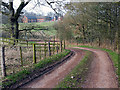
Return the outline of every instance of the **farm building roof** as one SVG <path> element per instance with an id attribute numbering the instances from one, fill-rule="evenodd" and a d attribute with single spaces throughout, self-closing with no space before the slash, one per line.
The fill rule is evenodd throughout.
<path id="1" fill-rule="evenodd" d="M 29 19 L 37 19 L 37 17 L 33 16 L 25 16 Z"/>
<path id="2" fill-rule="evenodd" d="M 46 17 L 45 16 L 37 16 L 37 19 L 41 19 Z"/>

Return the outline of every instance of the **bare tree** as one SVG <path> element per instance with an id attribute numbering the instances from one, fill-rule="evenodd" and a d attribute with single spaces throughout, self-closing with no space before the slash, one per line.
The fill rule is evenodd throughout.
<path id="1" fill-rule="evenodd" d="M 9 0 L 9 3 L 6 3 L 2 1 L 2 7 L 3 5 L 4 9 L 8 9 L 9 10 L 8 14 L 7 12 L 4 12 L 4 10 L 1 10 L 2 14 L 8 15 L 10 24 L 11 29 L 10 27 L 10 29 L 12 33 L 11 33 L 13 38 L 14 38 L 18 39 L 19 35 L 19 29 L 18 31 L 19 24 L 18 23 L 18 19 L 20 15 L 22 10 L 31 0 L 29 0 L 26 2 L 23 0 L 21 0 L 21 3 L 17 9 L 15 13 L 15 9 L 13 7 L 13 0 Z"/>
<path id="2" fill-rule="evenodd" d="M 29 3 L 34 0 L 30 0 L 24 1 L 26 0 L 21 0 L 21 2 L 19 6 L 15 12 L 15 8 L 13 6 L 13 0 L 9 0 L 9 2 L 7 3 L 3 1 L 2 2 L 2 7 L 0 11 L 1 13 L 8 16 L 9 18 L 10 25 L 11 37 L 17 39 L 19 38 L 19 32 L 21 31 L 18 30 L 19 24 L 18 23 L 18 19 L 20 16 L 24 7 Z M 63 0 L 48 0 L 50 1 L 46 0 L 42 0 L 44 1 L 38 0 L 36 0 L 36 4 L 35 7 L 38 5 L 42 5 L 51 7 L 57 14 L 58 12 L 56 11 L 59 11 L 60 7 L 64 6 L 63 5 L 63 1 L 64 1 L 66 0 L 61 1 Z M 57 5 L 59 5 L 59 8 L 56 8 Z M 10 11 L 8 12 L 6 12 L 6 9 Z"/>

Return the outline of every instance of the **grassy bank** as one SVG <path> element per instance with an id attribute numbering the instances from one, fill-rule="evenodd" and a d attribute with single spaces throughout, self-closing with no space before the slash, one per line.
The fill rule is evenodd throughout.
<path id="1" fill-rule="evenodd" d="M 84 81 L 85 77 L 85 73 L 86 74 L 91 61 L 92 60 L 90 56 L 93 56 L 91 55 L 92 53 L 88 51 L 86 51 L 86 55 L 85 56 L 82 60 L 72 71 L 72 72 L 69 73 L 64 79 L 64 80 L 59 83 L 56 87 L 57 88 L 80 88 L 83 86 L 81 86 Z"/>
<path id="2" fill-rule="evenodd" d="M 28 76 L 34 71 L 45 67 L 52 64 L 53 63 L 59 60 L 64 57 L 70 53 L 70 50 L 64 50 L 64 51 L 58 54 L 54 55 L 50 57 L 40 61 L 39 63 L 35 64 L 34 64 L 33 68 L 30 67 L 26 69 L 25 67 L 22 71 L 21 71 L 12 75 L 5 77 L 2 82 L 2 87 L 4 88 L 13 84 L 17 82 L 18 81 L 22 80 Z"/>

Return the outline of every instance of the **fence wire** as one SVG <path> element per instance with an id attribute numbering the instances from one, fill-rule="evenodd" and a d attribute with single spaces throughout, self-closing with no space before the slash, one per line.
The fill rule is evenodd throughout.
<path id="1" fill-rule="evenodd" d="M 5 48 L 4 47 L 5 51 L 4 49 L 5 57 L 4 55 L 5 59 L 6 75 L 10 75 L 18 72 L 26 68 L 27 68 L 31 67 L 32 69 L 34 62 L 34 54 L 36 59 L 36 63 L 37 63 L 44 59 L 45 58 L 49 57 L 49 53 L 52 53 L 50 54 L 53 55 L 58 53 L 56 52 L 60 52 L 60 49 L 58 51 L 58 47 L 60 48 L 60 42 L 49 42 L 51 43 L 50 46 L 50 52 L 49 51 L 48 46 L 48 42 L 42 42 L 42 45 L 38 44 L 35 45 L 35 48 L 33 48 L 33 44 L 28 44 L 27 46 L 27 44 L 19 46 L 17 45 L 6 45 L 4 46 Z M 41 43 L 40 41 L 39 43 Z M 0 57 L 1 59 L 1 55 Z M 35 53 L 34 52 L 35 50 Z"/>

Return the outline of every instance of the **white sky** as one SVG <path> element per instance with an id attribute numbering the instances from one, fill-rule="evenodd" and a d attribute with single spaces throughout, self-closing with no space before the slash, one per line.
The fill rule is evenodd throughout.
<path id="1" fill-rule="evenodd" d="M 54 12 L 52 9 L 48 7 L 42 6 L 38 7 L 40 6 L 37 6 L 33 9 L 32 9 L 35 5 L 37 3 L 34 3 L 38 1 L 42 2 L 46 2 L 43 0 L 31 0 L 29 4 L 24 8 L 27 12 L 33 12 L 38 14 L 42 14 L 43 13 L 45 15 L 47 15 L 48 12 Z M 66 0 L 67 2 L 71 1 L 72 2 L 94 2 L 92 1 L 97 2 L 104 2 L 109 1 L 107 2 L 114 1 L 112 2 L 118 1 L 120 0 Z M 21 0 L 13 0 L 14 8 L 16 8 L 16 10 L 21 2 Z M 3 0 L 4 2 L 8 2 L 10 0 Z M 26 1 L 28 0 L 24 0 Z M 50 0 L 48 0 L 48 1 L 49 1 Z M 62 1 L 63 0 L 61 0 L 61 1 Z"/>
<path id="2" fill-rule="evenodd" d="M 27 5 L 26 5 L 24 9 L 28 12 L 33 12 L 39 14 L 41 14 L 41 12 L 44 13 L 45 16 L 48 12 L 54 12 L 51 8 L 44 6 L 39 6 L 37 5 L 34 9 L 32 8 L 36 5 L 35 0 L 31 0 L 33 1 L 29 1 L 31 2 Z M 15 8 L 18 8 L 19 4 L 20 6 L 21 0 L 14 0 L 14 2 L 13 3 Z M 43 1 L 45 0 L 41 0 Z"/>

